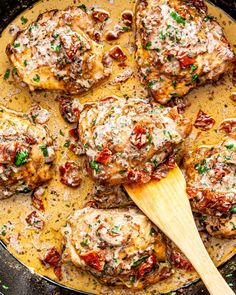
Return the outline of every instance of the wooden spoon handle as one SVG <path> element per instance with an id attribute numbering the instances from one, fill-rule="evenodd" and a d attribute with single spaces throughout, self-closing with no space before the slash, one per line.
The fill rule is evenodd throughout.
<path id="1" fill-rule="evenodd" d="M 186 192 L 185 193 L 186 187 L 185 180 L 180 170 L 177 166 L 174 170 L 169 173 L 168 177 L 160 181 L 161 182 L 152 181 L 145 185 L 134 186 L 132 185 L 126 185 L 125 189 L 136 204 L 149 218 L 156 225 L 171 239 L 188 258 L 202 279 L 211 295 L 233 295 L 234 293 L 227 284 L 213 263 L 206 250 L 200 237 L 194 221 L 189 201 Z"/>

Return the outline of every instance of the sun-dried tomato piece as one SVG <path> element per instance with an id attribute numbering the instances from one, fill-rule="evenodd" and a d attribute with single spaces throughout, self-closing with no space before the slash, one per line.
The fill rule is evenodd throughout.
<path id="1" fill-rule="evenodd" d="M 55 247 L 51 247 L 53 248 L 48 249 L 44 257 L 41 261 L 44 265 L 49 265 L 55 267 L 57 267 L 61 261 L 61 256 L 59 252 L 57 251 Z"/>
<path id="2" fill-rule="evenodd" d="M 67 122 L 72 123 L 76 123 L 79 121 L 80 115 L 80 108 L 79 103 L 75 100 L 68 99 L 64 98 L 66 99 L 61 99 L 59 105 L 60 112 L 62 116 Z"/>
<path id="3" fill-rule="evenodd" d="M 193 267 L 189 260 L 181 253 L 174 250 L 173 250 L 171 254 L 171 260 L 173 265 L 177 268 L 188 270 L 190 271 L 193 270 Z"/>
<path id="4" fill-rule="evenodd" d="M 201 130 L 205 131 L 211 129 L 215 123 L 215 121 L 212 117 L 201 110 L 199 110 L 197 117 L 194 124 L 195 128 L 201 129 Z"/>
<path id="5" fill-rule="evenodd" d="M 95 269 L 99 271 L 102 271 L 104 266 L 104 261 L 99 253 L 94 251 L 89 253 L 83 254 L 80 255 L 80 258 L 86 262 L 86 264 Z"/>
<path id="6" fill-rule="evenodd" d="M 220 125 L 219 129 L 220 131 L 224 131 L 226 133 L 232 133 L 236 132 L 236 119 L 234 118 L 230 119 L 225 119 Z"/>
<path id="7" fill-rule="evenodd" d="M 70 136 L 72 136 L 77 142 L 79 139 L 78 128 L 74 128 L 69 131 Z"/>
<path id="8" fill-rule="evenodd" d="M 109 53 L 110 56 L 117 61 L 121 62 L 127 59 L 127 57 L 123 51 L 122 50 L 120 46 L 116 46 L 112 48 Z"/>
<path id="9" fill-rule="evenodd" d="M 128 171 L 128 178 L 129 182 L 134 183 L 147 183 L 150 179 L 149 175 L 143 171 L 137 170 L 138 169 L 133 169 Z"/>
<path id="10" fill-rule="evenodd" d="M 136 125 L 131 135 L 130 139 L 131 143 L 137 147 L 139 149 L 141 149 L 148 141 L 147 130 L 143 126 L 139 124 L 140 125 Z"/>
<path id="11" fill-rule="evenodd" d="M 33 212 L 29 214 L 26 218 L 26 222 L 31 226 L 41 230 L 42 229 L 44 225 L 44 221 L 42 219 L 36 211 L 33 211 Z"/>
<path id="12" fill-rule="evenodd" d="M 169 171 L 175 168 L 176 162 L 174 157 L 172 156 L 165 161 L 166 162 L 161 163 L 153 173 L 151 177 L 151 178 L 156 180 L 160 180 L 166 177 Z"/>
<path id="13" fill-rule="evenodd" d="M 103 22 L 109 19 L 110 15 L 109 17 L 109 12 L 108 12 L 104 10 L 94 10 L 92 14 L 92 16 L 96 21 Z"/>
<path id="14" fill-rule="evenodd" d="M 132 27 L 133 18 L 133 14 L 132 11 L 127 11 L 129 10 L 122 12 L 122 20 L 124 24 L 128 27 Z"/>
<path id="15" fill-rule="evenodd" d="M 108 148 L 104 148 L 97 156 L 96 158 L 96 162 L 100 163 L 104 165 L 108 165 L 107 164 L 112 155 L 112 153 Z"/>
<path id="16" fill-rule="evenodd" d="M 108 31 L 106 35 L 106 39 L 107 41 L 111 41 L 118 40 L 120 36 L 120 32 L 112 31 Z"/>
<path id="17" fill-rule="evenodd" d="M 54 268 L 54 272 L 56 276 L 58 279 L 58 280 L 62 280 L 63 276 L 62 278 L 62 267 L 63 266 L 59 265 L 55 267 Z"/>
<path id="18" fill-rule="evenodd" d="M 181 57 L 177 57 L 178 61 L 180 62 L 180 66 L 183 68 L 187 68 L 189 66 L 194 64 L 196 60 L 194 60 L 196 59 L 188 56 L 183 56 Z"/>
<path id="19" fill-rule="evenodd" d="M 45 211 L 45 208 L 43 202 L 42 197 L 45 191 L 45 189 L 41 187 L 37 189 L 34 193 L 31 198 L 32 202 L 32 205 L 37 209 L 41 211 Z"/>
<path id="20" fill-rule="evenodd" d="M 62 183 L 70 187 L 76 188 L 74 187 L 79 187 L 81 183 L 81 177 L 80 173 L 81 169 L 80 165 L 75 162 L 71 161 L 69 162 L 67 162 L 63 165 L 59 167 L 59 168 L 61 179 L 60 179 Z"/>
<path id="21" fill-rule="evenodd" d="M 150 272 L 156 264 L 157 262 L 156 258 L 153 254 L 149 256 L 147 260 L 140 265 L 137 270 L 137 274 L 139 277 L 143 277 L 146 273 Z"/>

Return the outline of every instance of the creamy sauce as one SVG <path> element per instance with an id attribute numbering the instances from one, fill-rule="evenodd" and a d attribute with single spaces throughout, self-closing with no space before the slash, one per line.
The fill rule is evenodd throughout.
<path id="1" fill-rule="evenodd" d="M 54 246 L 60 250 L 62 237 L 60 231 L 64 225 L 69 214 L 82 207 L 88 199 L 87 195 L 92 191 L 93 182 L 84 174 L 80 188 L 73 190 L 60 183 L 58 167 L 67 161 L 78 159 L 64 145 L 68 138 L 68 132 L 72 127 L 63 120 L 60 114 L 55 94 L 43 92 L 30 93 L 27 87 L 20 82 L 15 82 L 11 75 L 8 80 L 3 79 L 6 70 L 12 68 L 4 52 L 7 44 L 11 42 L 13 37 L 9 32 L 10 25 L 3 33 L 0 42 L 1 59 L 0 78 L 0 103 L 9 108 L 20 111 L 26 112 L 33 102 L 38 102 L 41 106 L 49 111 L 51 115 L 48 125 L 58 144 L 57 160 L 54 179 L 48 184 L 44 199 L 46 210 L 42 215 L 46 224 L 41 232 L 28 228 L 25 219 L 34 209 L 31 204 L 30 197 L 20 195 L 1 201 L 0 228 L 6 224 L 6 236 L 1 235 L 2 239 L 7 242 L 6 237 L 11 236 L 10 243 L 8 247 L 9 251 L 21 261 L 39 274 L 57 280 L 52 268 L 46 269 L 40 261 L 44 249 Z M 236 105 L 230 98 L 231 94 L 236 91 L 229 78 L 225 77 L 219 84 L 205 86 L 191 92 L 188 96 L 191 105 L 186 111 L 186 115 L 194 121 L 200 108 L 215 119 L 216 123 L 211 130 L 204 132 L 194 129 L 188 143 L 189 149 L 202 144 L 216 144 L 224 135 L 215 131 L 223 119 L 235 116 Z M 116 44 L 120 45 L 128 58 L 126 62 L 128 66 L 125 70 L 118 67 L 117 63 L 113 62 L 113 72 L 108 83 L 104 82 L 98 87 L 80 97 L 81 103 L 98 100 L 106 96 L 115 95 L 122 97 L 123 95 L 144 97 L 148 94 L 141 86 L 136 74 L 137 70 L 134 61 L 134 37 L 133 32 L 126 32 L 120 36 L 120 39 L 112 42 L 107 42 L 105 46 L 107 51 Z M 126 289 L 103 286 L 93 276 L 69 265 L 64 265 L 64 278 L 60 283 L 69 287 L 97 294 L 131 294 L 132 292 Z M 111 17 L 107 25 L 107 30 L 114 30 L 115 25 L 121 20 L 121 13 L 125 10 L 134 10 L 134 1 L 120 0 L 99 0 L 95 1 L 87 0 L 83 2 L 88 8 L 97 7 L 109 11 Z M 55 0 L 53 1 L 40 1 L 31 9 L 18 16 L 13 24 L 24 28 L 31 22 L 35 20 L 40 13 L 52 9 L 64 9 L 75 2 L 71 0 Z M 139 294 L 148 294 L 162 292 L 168 292 L 196 279 L 197 275 L 193 273 L 188 274 L 184 271 L 177 271 L 173 277 L 149 287 L 150 288 L 135 293 Z M 236 249 L 236 240 L 221 240 L 213 238 L 207 241 L 208 249 L 216 264 L 221 264 L 234 254 Z M 220 24 L 224 26 L 226 35 L 234 48 L 236 47 L 236 39 L 235 35 L 236 25 L 230 18 L 217 8 L 210 6 L 209 13 L 217 17 Z M 112 82 L 128 69 L 133 72 L 133 76 L 121 85 Z M 22 25 L 22 15 L 29 20 L 26 24 Z M 15 236 L 20 232 L 19 239 Z M 81 163 L 84 158 L 80 158 Z"/>

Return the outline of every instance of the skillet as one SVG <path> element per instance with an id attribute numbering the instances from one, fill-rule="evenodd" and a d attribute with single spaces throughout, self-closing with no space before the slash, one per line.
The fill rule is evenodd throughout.
<path id="1" fill-rule="evenodd" d="M 4 245 L 0 241 L 0 294 L 7 295 L 44 295 L 55 294 L 62 295 L 85 294 L 89 293 L 74 291 L 63 287 L 47 278 L 43 279 L 32 273 L 7 251 Z M 25 9 L 33 5 L 37 1 L 31 0 L 7 0 L 9 1 L 0 0 L 0 34 L 6 26 L 21 12 Z M 227 281 L 236 292 L 236 257 L 234 257 L 224 265 L 221 269 L 222 272 Z M 208 294 L 208 293 L 201 282 L 198 282 L 187 287 L 182 290 L 176 292 L 172 292 L 171 295 L 186 294 L 186 295 L 203 294 Z M 232 1 L 222 0 L 212 0 L 212 2 L 236 19 L 236 0 Z"/>

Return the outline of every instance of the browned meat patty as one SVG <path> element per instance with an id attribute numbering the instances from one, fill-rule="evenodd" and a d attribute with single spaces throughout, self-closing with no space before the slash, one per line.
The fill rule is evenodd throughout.
<path id="1" fill-rule="evenodd" d="M 187 181 L 187 192 L 191 201 L 191 204 L 194 211 L 202 213 L 204 217 L 201 222 L 206 226 L 207 231 L 211 234 L 217 236 L 232 237 L 232 238 L 236 236 L 236 183 L 236 141 L 233 137 L 229 137 L 218 145 L 212 147 L 208 146 L 200 147 L 189 153 L 184 159 L 184 169 Z"/>
<path id="2" fill-rule="evenodd" d="M 59 90 L 71 94 L 75 94 L 87 91 L 110 74 L 110 71 L 104 57 L 103 46 L 97 43 L 92 40 L 94 33 L 94 24 L 92 18 L 83 9 L 76 7 L 70 7 L 65 10 L 54 10 L 46 12 L 38 17 L 38 19 L 25 30 L 19 33 L 12 44 L 8 46 L 7 51 L 10 60 L 16 68 L 18 74 L 24 82 L 28 84 L 32 90 L 37 89 Z"/>
<path id="3" fill-rule="evenodd" d="M 169 168 L 173 168 L 173 161 L 170 155 L 173 155 L 179 145 L 191 130 L 191 125 L 188 119 L 186 119 L 179 115 L 176 108 L 165 108 L 155 103 L 150 104 L 150 101 L 134 98 L 125 99 L 127 98 L 108 97 L 97 103 L 86 105 L 80 115 L 78 130 L 80 140 L 87 156 L 87 165 L 90 175 L 98 182 L 112 185 L 130 182 L 147 182 L 152 178 L 161 178 Z M 164 167 L 158 169 L 162 163 Z"/>
<path id="4" fill-rule="evenodd" d="M 185 95 L 193 88 L 208 81 L 218 79 L 221 74 L 232 69 L 235 56 L 228 42 L 225 37 L 222 29 L 213 17 L 207 15 L 206 8 L 203 1 L 197 1 L 167 0 L 163 1 L 157 0 L 140 0 L 137 9 L 137 50 L 136 57 L 141 73 L 143 83 L 147 85 L 154 98 L 161 103 L 167 103 L 171 98 Z"/>
<path id="5" fill-rule="evenodd" d="M 0 199 L 6 198 L 16 193 L 26 193 L 30 192 L 52 178 L 52 163 L 55 158 L 55 150 L 54 152 L 53 142 L 45 125 L 35 124 L 31 123 L 27 118 L 22 115 L 6 109 L 7 108 L 0 107 Z"/>
<path id="6" fill-rule="evenodd" d="M 113 209 L 107 210 L 88 208 L 84 208 L 73 213 L 68 219 L 67 226 L 62 229 L 62 233 L 64 238 L 65 248 L 63 255 L 64 261 L 72 262 L 74 265 L 90 272 L 106 284 L 125 285 L 130 288 L 137 289 L 143 288 L 148 285 L 164 279 L 168 277 L 172 274 L 171 265 L 167 260 L 167 246 L 163 236 L 147 218 L 146 216 L 136 209 Z"/>

